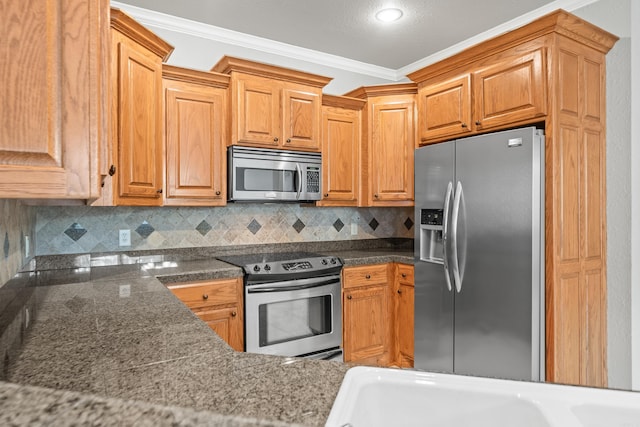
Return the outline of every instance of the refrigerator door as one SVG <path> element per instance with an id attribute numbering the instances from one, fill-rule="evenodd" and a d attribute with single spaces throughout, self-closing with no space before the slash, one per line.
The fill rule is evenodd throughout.
<path id="1" fill-rule="evenodd" d="M 536 271 L 540 271 L 541 211 L 540 140 L 534 127 L 463 139 L 456 142 L 456 197 L 457 221 L 452 226 L 456 235 L 456 255 L 461 290 L 455 296 L 455 338 L 454 373 L 527 380 L 539 380 L 539 311 L 540 279 Z"/>
<path id="2" fill-rule="evenodd" d="M 452 187 L 454 178 L 455 142 L 449 142 L 417 149 L 415 153 L 415 216 L 416 220 L 415 251 L 415 319 L 414 346 L 414 367 L 418 369 L 446 372 L 453 372 L 453 302 L 454 294 L 450 287 L 445 270 L 445 246 L 443 240 L 444 231 L 445 201 L 448 187 Z M 454 200 L 450 196 L 449 205 Z"/>

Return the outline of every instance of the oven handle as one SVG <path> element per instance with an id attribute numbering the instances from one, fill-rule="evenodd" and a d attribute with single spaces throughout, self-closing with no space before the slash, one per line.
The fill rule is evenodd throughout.
<path id="1" fill-rule="evenodd" d="M 247 293 L 251 294 L 254 293 L 268 293 L 277 292 L 294 291 L 308 289 L 333 284 L 340 283 L 340 276 L 331 276 L 320 281 L 318 278 L 305 279 L 279 282 L 277 285 L 271 284 L 266 284 L 250 286 L 247 287 Z"/>

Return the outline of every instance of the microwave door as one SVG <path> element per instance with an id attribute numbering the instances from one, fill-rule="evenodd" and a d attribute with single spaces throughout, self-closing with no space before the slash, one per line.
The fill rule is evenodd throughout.
<path id="1" fill-rule="evenodd" d="M 233 181 L 232 186 L 233 198 L 237 200 L 297 200 L 300 194 L 301 183 L 299 177 L 299 165 L 294 162 L 289 162 L 246 159 L 235 159 L 233 167 Z"/>

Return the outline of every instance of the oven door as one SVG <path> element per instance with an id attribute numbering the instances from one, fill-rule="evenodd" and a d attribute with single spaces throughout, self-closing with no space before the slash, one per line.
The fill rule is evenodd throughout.
<path id="1" fill-rule="evenodd" d="M 340 286 L 340 275 L 330 276 L 252 285 L 247 285 L 245 289 L 245 309 L 246 323 L 245 328 L 247 352 L 292 356 L 297 356 L 340 346 L 342 336 Z"/>

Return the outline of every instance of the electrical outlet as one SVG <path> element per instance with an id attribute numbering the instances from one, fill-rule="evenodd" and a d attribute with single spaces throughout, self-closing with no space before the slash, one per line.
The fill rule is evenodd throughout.
<path id="1" fill-rule="evenodd" d="M 24 236 L 25 242 L 24 240 L 25 258 L 28 258 L 30 255 L 30 240 L 29 236 Z"/>
<path id="2" fill-rule="evenodd" d="M 125 298 L 130 297 L 131 293 L 130 285 L 120 285 L 119 288 L 119 295 L 121 298 Z"/>
<path id="3" fill-rule="evenodd" d="M 357 235 L 358 233 L 358 228 L 357 223 L 351 223 L 351 235 Z"/>
<path id="4" fill-rule="evenodd" d="M 131 237 L 130 230 L 128 229 L 122 229 L 120 230 L 119 231 L 119 246 L 131 246 Z"/>

